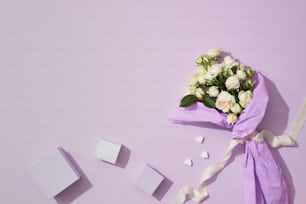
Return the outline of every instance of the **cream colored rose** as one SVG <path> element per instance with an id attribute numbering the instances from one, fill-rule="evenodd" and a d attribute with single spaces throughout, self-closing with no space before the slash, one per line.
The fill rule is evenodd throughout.
<path id="1" fill-rule="evenodd" d="M 208 68 L 208 71 L 205 76 L 207 77 L 204 77 L 208 80 L 211 80 L 217 77 L 218 75 L 218 74 L 222 72 L 223 66 L 222 64 L 216 64 L 212 65 L 212 66 Z"/>
<path id="2" fill-rule="evenodd" d="M 220 50 L 215 48 L 212 48 L 208 50 L 207 55 L 212 58 L 215 57 L 219 56 L 221 52 Z"/>
<path id="3" fill-rule="evenodd" d="M 231 56 L 228 56 L 224 57 L 224 62 L 225 66 L 230 68 L 231 67 L 238 65 L 238 61 L 237 63 Z"/>
<path id="4" fill-rule="evenodd" d="M 217 97 L 219 94 L 219 90 L 217 86 L 211 86 L 210 88 L 209 86 L 208 92 L 209 96 L 213 97 Z"/>
<path id="5" fill-rule="evenodd" d="M 234 63 L 234 59 L 230 56 L 226 56 L 225 58 L 224 56 L 224 64 L 227 66 L 232 65 Z"/>
<path id="6" fill-rule="evenodd" d="M 198 99 L 202 99 L 202 97 L 204 94 L 204 92 L 202 88 L 197 88 L 195 92 L 195 96 L 196 95 Z"/>
<path id="7" fill-rule="evenodd" d="M 238 103 L 234 103 L 234 105 L 233 103 L 230 109 L 231 111 L 232 112 L 236 114 L 240 113 L 242 110 L 239 104 Z"/>
<path id="8" fill-rule="evenodd" d="M 239 70 L 238 69 L 236 74 L 238 78 L 238 79 L 243 80 L 245 80 L 247 76 L 245 72 L 246 71 Z"/>
<path id="9" fill-rule="evenodd" d="M 231 76 L 226 80 L 225 84 L 227 89 L 229 90 L 236 89 L 240 87 L 240 83 L 238 77 L 236 76 Z"/>
<path id="10" fill-rule="evenodd" d="M 240 91 L 238 95 L 239 100 L 239 104 L 244 108 L 246 107 L 251 100 L 252 98 L 252 92 L 250 91 Z"/>
<path id="11" fill-rule="evenodd" d="M 185 96 L 188 95 L 195 95 L 196 94 L 196 90 L 197 88 L 193 86 L 191 86 L 187 88 L 185 92 Z"/>
<path id="12" fill-rule="evenodd" d="M 227 123 L 233 125 L 237 120 L 237 115 L 233 113 L 231 113 L 227 115 Z"/>
<path id="13" fill-rule="evenodd" d="M 206 69 L 204 67 L 200 66 L 197 68 L 197 72 L 199 75 L 203 75 L 207 73 Z"/>
<path id="14" fill-rule="evenodd" d="M 191 76 L 189 80 L 189 85 L 192 86 L 196 86 L 198 82 L 198 74 L 195 74 Z"/>
<path id="15" fill-rule="evenodd" d="M 206 74 L 199 74 L 198 77 L 198 82 L 201 84 L 205 84 L 206 82 Z"/>
<path id="16" fill-rule="evenodd" d="M 235 103 L 235 99 L 232 95 L 225 91 L 221 91 L 221 92 L 218 96 L 216 102 L 216 108 L 220 110 L 225 113 L 229 112 L 230 108 L 233 103 Z"/>
<path id="17" fill-rule="evenodd" d="M 208 72 L 208 73 L 205 74 L 205 79 L 206 81 L 210 81 L 214 79 L 215 77 L 216 79 L 216 75 L 214 75 Z"/>
<path id="18" fill-rule="evenodd" d="M 212 74 L 217 75 L 222 72 L 222 70 L 224 66 L 223 64 L 215 64 L 211 66 L 208 70 L 208 72 Z"/>

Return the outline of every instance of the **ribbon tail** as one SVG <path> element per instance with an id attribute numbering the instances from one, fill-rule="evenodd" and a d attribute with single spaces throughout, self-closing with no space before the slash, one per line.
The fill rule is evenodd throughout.
<path id="1" fill-rule="evenodd" d="M 230 159 L 232 155 L 232 153 L 235 148 L 240 142 L 239 140 L 231 140 L 231 141 L 226 152 L 223 160 L 216 163 L 216 164 L 212 165 L 205 169 L 202 176 L 200 185 L 199 185 L 198 189 L 194 189 L 190 186 L 184 186 L 179 192 L 172 203 L 173 204 L 181 204 L 185 203 L 187 199 L 191 199 L 196 202 L 200 203 L 201 202 L 209 196 L 206 185 L 206 181 L 207 181 L 221 171 L 226 165 Z"/>

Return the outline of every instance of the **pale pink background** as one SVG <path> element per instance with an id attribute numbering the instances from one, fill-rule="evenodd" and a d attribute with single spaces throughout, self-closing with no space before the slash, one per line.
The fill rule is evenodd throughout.
<path id="1" fill-rule="evenodd" d="M 136 203 L 141 204 L 169 203 L 183 184 L 197 185 L 204 168 L 221 159 L 229 141 L 230 133 L 223 130 L 189 126 L 174 125 L 167 120 L 167 114 L 177 98 L 183 94 L 189 74 L 194 71 L 194 58 L 211 47 L 218 47 L 231 53 L 244 63 L 261 71 L 267 76 L 270 94 L 272 98 L 266 117 L 262 125 L 279 134 L 287 131 L 305 97 L 306 15 L 306 1 L 254 1 L 236 0 L 220 1 L 194 0 L 90 0 L 86 1 L 74 0 L 61 1 L 35 0 L 0 0 L 0 179 L 0 203 L 51 204 L 99 204 L 103 203 L 114 204 Z M 57 146 L 62 146 L 71 156 L 82 171 L 83 179 L 56 199 L 48 201 L 38 190 L 27 173 L 28 165 Z M 243 204 L 243 181 L 242 177 L 243 147 L 236 151 L 236 158 L 218 177 L 215 183 L 209 186 L 210 197 L 205 203 L 210 204 L 230 203 Z M 297 148 L 282 148 L 278 150 L 288 180 L 295 193 L 295 204 L 306 203 L 305 187 L 306 175 L 306 129 L 304 128 L 299 138 Z M 145 162 L 152 165 L 169 179 L 155 197 L 149 197 L 134 187 L 133 182 Z M 118 166 L 108 165 L 95 159 L 94 153 L 97 142 L 102 137 L 124 144 L 126 148 Z M 193 157 L 195 167 L 189 168 L 182 164 L 185 157 Z M 211 157 L 207 160 L 200 160 L 199 155 L 202 150 L 208 150 Z M 207 138 L 202 146 L 194 141 L 194 137 L 200 134 Z"/>

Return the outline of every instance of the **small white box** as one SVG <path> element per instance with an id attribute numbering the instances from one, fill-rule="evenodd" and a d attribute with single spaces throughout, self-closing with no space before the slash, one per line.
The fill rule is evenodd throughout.
<path id="1" fill-rule="evenodd" d="M 31 176 L 39 188 L 48 199 L 50 199 L 54 197 L 75 182 L 80 178 L 80 175 L 72 165 L 65 154 L 62 148 L 56 148 L 56 150 L 43 158 L 37 163 L 30 167 L 29 172 Z"/>
<path id="2" fill-rule="evenodd" d="M 148 194 L 149 195 L 153 195 L 153 194 L 160 185 L 165 178 L 153 168 L 147 165 L 146 164 L 144 168 L 138 177 L 135 182 L 135 185 L 144 192 Z"/>
<path id="3" fill-rule="evenodd" d="M 98 144 L 96 151 L 96 155 L 98 159 L 114 164 L 115 164 L 117 160 L 122 146 L 121 144 L 117 144 L 112 142 L 110 142 L 104 139 L 101 139 Z"/>

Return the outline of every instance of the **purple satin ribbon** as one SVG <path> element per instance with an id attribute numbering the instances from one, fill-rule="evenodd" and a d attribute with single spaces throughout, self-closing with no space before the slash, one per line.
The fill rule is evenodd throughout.
<path id="1" fill-rule="evenodd" d="M 246 142 L 246 147 L 244 167 L 244 178 L 245 204 L 289 204 L 288 191 L 286 183 L 280 167 L 277 160 L 269 148 L 269 147 L 265 141 L 260 142 L 249 139 Z M 232 138 L 237 139 L 241 139 L 248 135 L 252 134 L 256 129 L 258 125 L 263 119 L 267 106 L 269 98 L 263 75 L 257 72 L 254 76 L 256 83 L 253 93 L 253 98 L 244 111 L 239 117 L 234 126 L 229 125 L 226 121 L 226 115 L 215 110 L 206 107 L 199 102 L 187 108 L 180 108 L 178 104 L 176 106 L 170 113 L 169 119 L 175 123 L 190 124 L 206 122 L 212 123 L 232 131 Z"/>

